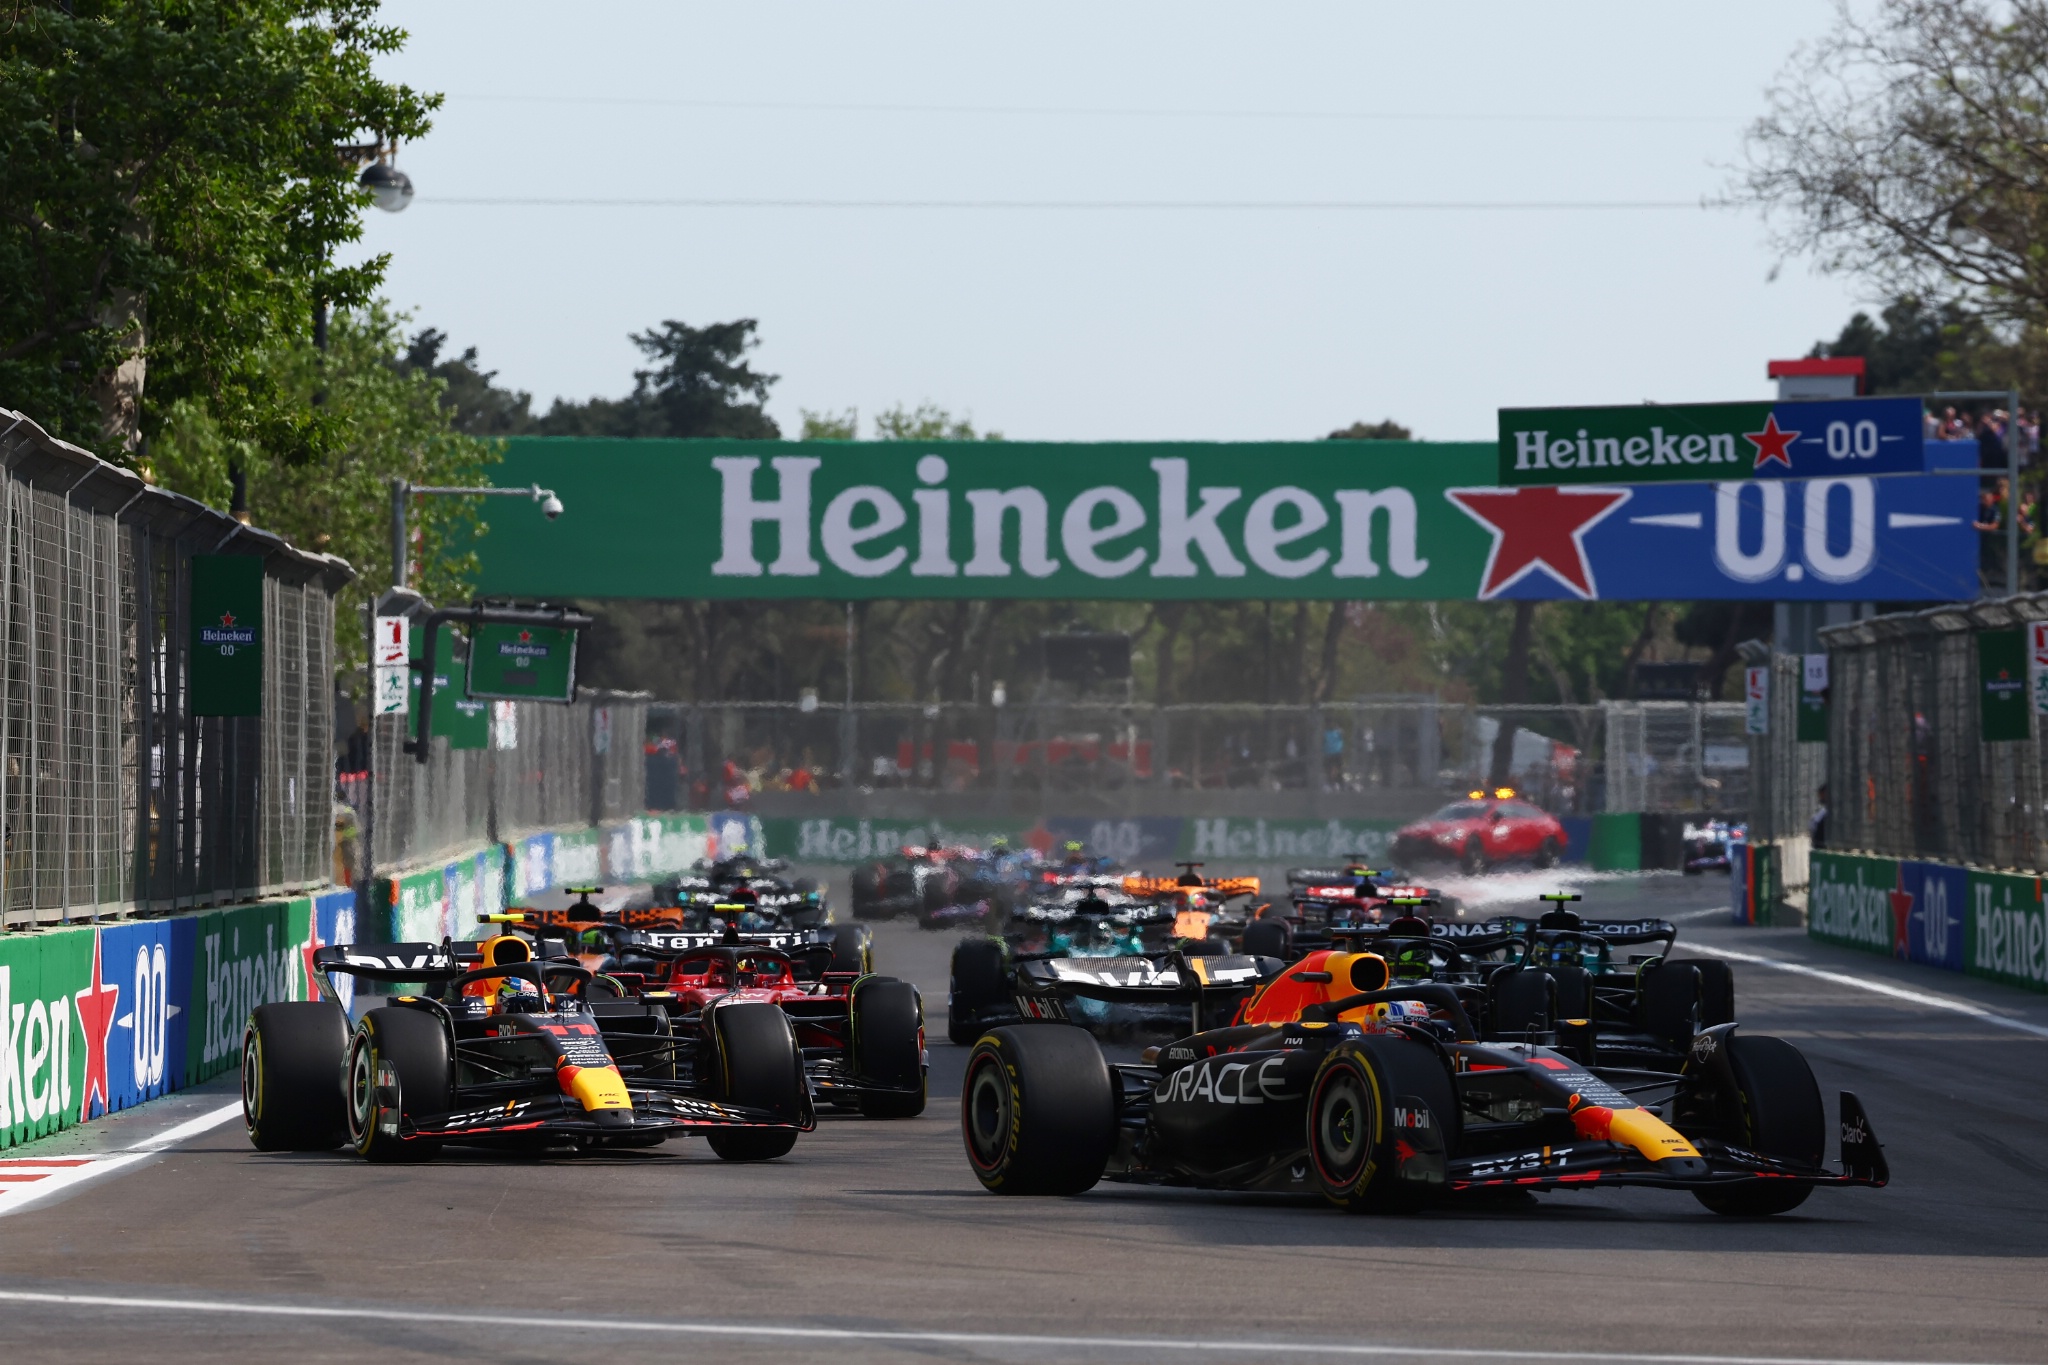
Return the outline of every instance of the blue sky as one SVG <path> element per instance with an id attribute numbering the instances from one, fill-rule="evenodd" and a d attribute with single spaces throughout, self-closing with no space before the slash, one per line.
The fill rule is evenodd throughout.
<path id="1" fill-rule="evenodd" d="M 590 200 L 719 199 L 976 203 L 1693 203 L 1723 191 L 1768 83 L 1831 13 L 1824 0 L 1680 7 L 1633 4 L 1035 4 L 610 3 L 586 6 L 398 0 L 385 8 L 413 37 L 385 74 L 449 96 L 434 133 L 399 156 L 420 194 L 405 214 L 371 213 L 363 249 L 393 253 L 388 296 L 539 399 L 624 393 L 637 356 L 625 336 L 660 320 L 760 319 L 759 365 L 782 376 L 769 411 L 793 432 L 799 411 L 933 401 L 1021 439 L 1288 439 L 1391 415 L 1432 439 L 1490 439 L 1497 406 L 1764 398 L 1766 359 L 1800 353 L 1867 301 L 1857 282 L 1778 263 L 1756 215 L 1727 209 L 1480 210 L 624 207 Z"/>

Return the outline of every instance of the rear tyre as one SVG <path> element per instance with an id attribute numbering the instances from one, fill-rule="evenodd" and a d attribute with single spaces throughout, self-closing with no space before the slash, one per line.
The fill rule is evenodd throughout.
<path id="1" fill-rule="evenodd" d="M 381 1007 L 364 1014 L 350 1041 L 348 1060 L 348 1137 L 356 1152 L 374 1163 L 428 1160 L 438 1149 L 439 1143 L 405 1139 L 385 1130 L 389 1101 L 395 1098 L 399 1122 L 447 1115 L 453 1107 L 453 1061 L 449 1037 L 437 1015 L 404 1007 Z"/>
<path id="2" fill-rule="evenodd" d="M 927 1098 L 922 1015 L 917 993 L 910 983 L 872 975 L 855 984 L 850 1007 L 854 1070 L 860 1085 L 883 1088 L 860 1095 L 859 1112 L 870 1118 L 911 1118 L 923 1113 Z"/>
<path id="3" fill-rule="evenodd" d="M 253 1146 L 262 1151 L 327 1151 L 341 1146 L 349 1139 L 347 1102 L 342 1079 L 349 1043 L 347 1018 L 338 1006 L 328 1001 L 298 1001 L 260 1005 L 252 1012 L 245 1031 L 242 1077 L 243 1109 L 246 1129 Z"/>
<path id="4" fill-rule="evenodd" d="M 1458 1110 L 1449 1074 L 1431 1049 L 1407 1039 L 1367 1037 L 1338 1045 L 1325 1056 L 1310 1087 L 1306 1112 L 1308 1158 L 1324 1195 L 1335 1205 L 1350 1212 L 1392 1212 L 1415 1208 L 1443 1193 L 1443 1169 L 1439 1163 L 1432 1172 L 1413 1165 L 1404 1178 L 1400 1149 L 1405 1137 L 1434 1132 L 1438 1152 L 1455 1147 Z M 1395 1114 L 1400 1097 L 1403 1110 L 1417 1100 L 1424 1113 Z M 1417 1174 L 1433 1174 L 1433 1179 L 1414 1179 Z"/>
<path id="5" fill-rule="evenodd" d="M 1825 1112 L 1818 1085 L 1804 1056 L 1789 1042 L 1768 1036 L 1731 1036 L 1726 1039 L 1727 1056 L 1736 1079 L 1738 1110 L 1736 1140 L 1759 1154 L 1815 1168 L 1822 1164 L 1827 1134 Z M 1759 1217 L 1787 1212 L 1803 1204 L 1811 1192 L 1811 1185 L 1782 1180 L 1760 1180 L 1695 1191 L 1697 1199 L 1712 1212 L 1728 1216 Z"/>
<path id="6" fill-rule="evenodd" d="M 1702 975 L 1693 961 L 1676 962 L 1666 959 L 1648 968 L 1641 974 L 1638 999 L 1639 1021 L 1644 1031 L 1674 1047 L 1687 1047 L 1701 1023 Z"/>
<path id="7" fill-rule="evenodd" d="M 850 908 L 856 918 L 876 917 L 879 913 L 878 903 L 881 897 L 881 876 L 878 868 L 872 865 L 855 867 L 851 875 L 850 898 Z"/>
<path id="8" fill-rule="evenodd" d="M 980 1011 L 1003 1000 L 1006 994 L 1003 944 L 998 940 L 986 937 L 962 939 L 953 950 L 948 1010 L 948 1038 L 954 1045 L 967 1046 L 981 1035 Z"/>
<path id="9" fill-rule="evenodd" d="M 824 926 L 822 932 L 832 947 L 832 957 L 827 970 L 839 973 L 852 972 L 865 974 L 873 971 L 872 956 L 872 934 L 864 924 Z"/>
<path id="10" fill-rule="evenodd" d="M 1241 951 L 1247 955 L 1270 957 L 1286 961 L 1293 960 L 1291 931 L 1286 919 L 1262 918 L 1251 922 L 1246 926 L 1241 939 Z"/>
<path id="11" fill-rule="evenodd" d="M 957 902 L 958 880 L 947 868 L 937 868 L 925 877 L 920 888 L 920 902 L 924 914 L 929 921 Z"/>
<path id="12" fill-rule="evenodd" d="M 1036 1024 L 995 1029 L 977 1041 L 968 1060 L 962 1091 L 963 1135 L 972 1168 L 984 1187 L 997 1194 L 1068 1195 L 1081 1193 L 1099 1182 L 1114 1145 L 1117 1104 L 1113 1078 L 1097 1043 L 1086 1031 L 1069 1025 Z"/>
<path id="13" fill-rule="evenodd" d="M 808 1091 L 803 1072 L 801 1052 L 782 1007 L 769 1002 L 737 1001 L 710 1009 L 709 1028 L 716 1046 L 706 1085 L 716 1098 L 736 1106 L 766 1111 L 790 1126 L 737 1129 L 710 1129 L 707 1142 L 721 1159 L 732 1161 L 765 1161 L 786 1155 L 795 1145 L 799 1127 L 808 1116 Z"/>
<path id="14" fill-rule="evenodd" d="M 1735 992 L 1732 965 L 1723 959 L 1702 958 L 1689 960 L 1689 964 L 1700 974 L 1700 1024 L 1703 1029 L 1735 1021 Z"/>

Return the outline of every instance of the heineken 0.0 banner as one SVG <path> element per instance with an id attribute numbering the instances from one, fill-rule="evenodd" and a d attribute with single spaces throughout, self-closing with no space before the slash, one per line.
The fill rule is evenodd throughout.
<path id="1" fill-rule="evenodd" d="M 468 669 L 468 690 L 471 697 L 565 702 L 574 701 L 576 632 L 572 629 L 483 623 L 475 628 Z"/>
<path id="2" fill-rule="evenodd" d="M 237 555 L 194 555 L 191 559 L 190 599 L 191 633 L 189 669 L 191 714 L 203 716 L 259 716 L 262 694 L 263 561 L 260 557 Z"/>
<path id="3" fill-rule="evenodd" d="M 1779 478 L 1826 478 L 1922 472 L 1925 468 L 1922 403 L 1917 398 L 1862 398 L 1837 400 L 1501 410 L 1499 416 L 1498 481 L 1505 485 L 1662 482 Z"/>
<path id="4" fill-rule="evenodd" d="M 1485 443 L 1057 444 L 812 443 L 514 438 L 492 476 L 503 486 L 551 486 L 573 510 L 555 523 L 526 516 L 497 518 L 480 547 L 482 593 L 507 597 L 1189 599 L 1952 600 L 1976 595 L 1975 489 L 1969 480 L 1929 475 L 1871 479 L 1863 466 L 1810 480 L 1756 480 L 1732 465 L 1717 482 L 1631 484 L 1624 469 L 1603 483 L 1501 488 L 1496 447 Z M 493 694 L 473 676 L 472 693 Z"/>

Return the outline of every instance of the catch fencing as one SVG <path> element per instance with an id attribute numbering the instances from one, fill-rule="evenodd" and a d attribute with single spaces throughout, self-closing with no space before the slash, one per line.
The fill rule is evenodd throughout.
<path id="1" fill-rule="evenodd" d="M 353 573 L 342 560 L 301 550 L 52 437 L 23 415 L 0 409 L 0 812 L 6 848 L 0 863 L 0 927 L 15 928 L 139 912 L 159 913 L 305 889 L 330 880 L 332 821 L 330 770 L 332 599 Z M 189 590 L 193 555 L 253 555 L 264 563 L 264 718 L 193 717 L 188 694 Z"/>
<path id="2" fill-rule="evenodd" d="M 2029 739 L 1985 740 L 1981 729 L 1978 640 L 1982 632 L 2023 628 L 2026 622 L 2048 619 L 2048 594 L 2032 594 L 1870 618 L 1825 629 L 1819 634 L 1829 653 L 1828 846 L 1900 858 L 1920 858 L 1998 868 L 2048 869 L 2048 808 L 2044 808 L 2044 718 L 2034 716 Z"/>
<path id="3" fill-rule="evenodd" d="M 363 811 L 366 784 L 360 775 L 342 782 L 341 799 L 373 818 L 373 855 L 379 871 L 452 856 L 536 830 L 600 824 L 638 814 L 645 808 L 646 770 L 640 741 L 647 728 L 648 702 L 645 695 L 586 691 L 571 705 L 507 701 L 493 704 L 489 743 L 484 748 L 458 749 L 436 740 L 424 765 L 402 748 L 413 716 L 379 716 L 373 729 L 373 806 Z"/>
<path id="4" fill-rule="evenodd" d="M 1503 707 L 1450 703 L 1426 696 L 1393 696 L 1311 705 L 910 704 L 760 703 L 660 704 L 651 710 L 650 800 L 698 808 L 741 803 L 756 793 L 905 790 L 1008 798 L 1047 794 L 1093 796 L 1105 809 L 1159 807 L 1161 793 L 1309 793 L 1330 804 L 1421 805 L 1504 781 L 1554 813 L 1729 811 L 1747 803 L 1749 758 L 1740 704 L 1669 702 Z M 1199 806 L 1198 794 L 1169 804 Z"/>

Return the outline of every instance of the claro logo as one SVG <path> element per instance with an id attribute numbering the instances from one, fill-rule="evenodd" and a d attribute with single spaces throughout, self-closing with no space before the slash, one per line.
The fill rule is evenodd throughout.
<path id="1" fill-rule="evenodd" d="M 1163 1103 L 1187 1103 L 1200 1102 L 1229 1105 L 1253 1105 L 1299 1098 L 1284 1088 L 1284 1059 L 1277 1055 L 1257 1061 L 1206 1061 L 1176 1072 L 1161 1083 L 1156 1093 L 1157 1101 Z"/>

